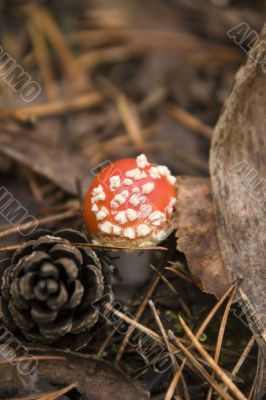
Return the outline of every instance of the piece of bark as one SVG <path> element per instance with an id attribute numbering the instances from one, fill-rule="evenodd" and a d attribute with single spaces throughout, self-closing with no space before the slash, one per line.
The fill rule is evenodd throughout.
<path id="1" fill-rule="evenodd" d="M 210 165 L 213 194 L 216 209 L 217 233 L 222 257 L 226 271 L 232 280 L 241 279 L 240 299 L 250 327 L 256 336 L 260 351 L 259 366 L 255 388 L 254 399 L 261 399 L 266 392 L 266 269 L 265 265 L 266 255 L 266 144 L 266 40 L 266 24 L 262 31 L 260 38 L 255 44 L 245 66 L 241 67 L 237 75 L 233 90 L 225 105 L 225 109 L 216 127 L 212 142 Z"/>
<path id="2" fill-rule="evenodd" d="M 137 400 L 148 400 L 150 397 L 148 392 L 139 383 L 134 381 L 125 375 L 121 370 L 109 363 L 97 359 L 91 356 L 62 351 L 52 350 L 39 351 L 35 352 L 31 349 L 32 354 L 44 355 L 52 357 L 56 356 L 63 357 L 65 359 L 43 360 L 38 361 L 36 369 L 30 374 L 20 375 L 19 371 L 23 370 L 22 364 L 17 363 L 7 364 L 0 366 L 0 389 L 5 381 L 5 389 L 9 385 L 17 390 L 18 394 L 21 387 L 27 390 L 27 395 L 42 391 L 47 392 L 76 383 L 80 400 Z M 32 361 L 29 366 L 36 364 Z M 2 397 L 0 392 L 0 399 Z"/>
<path id="3" fill-rule="evenodd" d="M 229 286 L 229 282 L 222 262 L 216 232 L 215 216 L 210 183 L 209 179 L 194 177 L 177 177 L 177 216 L 175 222 L 177 242 L 177 249 L 183 253 L 187 260 L 189 269 L 203 291 L 213 294 L 217 297 L 221 297 Z"/>

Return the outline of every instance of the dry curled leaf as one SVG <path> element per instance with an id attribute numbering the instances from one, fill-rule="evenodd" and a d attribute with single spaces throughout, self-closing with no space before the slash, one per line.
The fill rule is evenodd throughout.
<path id="1" fill-rule="evenodd" d="M 7 363 L 0 366 L 0 385 L 1 395 L 4 395 L 3 390 L 7 392 L 9 387 L 19 395 L 21 390 L 26 388 L 27 392 L 22 393 L 26 395 L 43 392 L 50 392 L 56 389 L 70 385 L 75 383 L 76 388 L 73 397 L 82 400 L 136 400 L 149 400 L 149 393 L 138 383 L 129 378 L 120 370 L 108 363 L 86 355 L 75 353 L 54 350 L 52 351 L 47 348 L 41 348 L 37 350 L 38 355 L 43 354 L 48 357 L 46 360 L 38 361 L 37 368 L 33 368 L 35 358 L 31 358 L 23 364 L 15 363 L 11 364 Z M 24 369 L 27 362 L 33 373 L 23 375 L 19 373 Z M 30 349 L 33 355 L 34 349 Z M 1 397 L 1 399 L 10 397 Z"/>
<path id="2" fill-rule="evenodd" d="M 76 181 L 81 180 L 85 186 L 88 184 L 87 179 L 93 175 L 90 174 L 91 166 L 87 160 L 79 154 L 71 153 L 63 147 L 55 146 L 51 144 L 46 146 L 41 142 L 34 141 L 24 136 L 14 136 L 11 134 L 1 132 L 0 139 L 0 152 L 18 163 L 28 167 L 35 172 L 49 179 L 70 194 L 76 194 L 77 190 Z"/>
<path id="3" fill-rule="evenodd" d="M 262 399 L 266 392 L 266 271 L 265 267 L 266 251 L 265 235 L 266 231 L 266 129 L 266 79 L 265 70 L 266 50 L 265 46 L 266 34 L 266 24 L 262 31 L 260 38 L 255 44 L 245 65 L 238 72 L 233 90 L 225 105 L 225 110 L 216 127 L 212 143 L 210 164 L 214 203 L 216 208 L 217 232 L 221 254 L 225 268 L 231 280 L 241 279 L 240 300 L 250 326 L 256 336 L 260 349 L 259 366 L 255 388 L 255 399 Z"/>
<path id="4" fill-rule="evenodd" d="M 179 177 L 177 180 L 177 207 L 176 228 L 177 246 L 178 250 L 184 253 L 188 263 L 188 267 L 202 289 L 206 292 L 213 294 L 217 297 L 221 296 L 229 286 L 229 284 L 220 254 L 216 231 L 214 208 L 212 200 L 211 188 L 209 180 L 204 178 L 190 177 Z"/>

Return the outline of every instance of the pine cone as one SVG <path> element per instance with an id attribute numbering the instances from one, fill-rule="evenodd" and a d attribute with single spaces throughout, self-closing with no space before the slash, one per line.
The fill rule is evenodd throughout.
<path id="1" fill-rule="evenodd" d="M 111 268 L 104 260 L 100 261 L 94 252 L 89 248 L 70 244 L 74 243 L 88 243 L 84 235 L 72 230 L 65 230 L 59 231 L 52 235 L 47 231 L 42 230 L 35 233 L 34 238 L 20 247 L 13 255 L 11 262 L 3 271 L 1 286 L 1 306 L 4 322 L 11 331 L 20 330 L 26 339 L 48 344 L 53 344 L 63 348 L 78 349 L 85 346 L 91 338 L 90 332 L 99 319 L 99 312 L 92 304 L 96 299 L 106 296 L 107 301 L 112 301 L 113 297 L 111 286 Z"/>

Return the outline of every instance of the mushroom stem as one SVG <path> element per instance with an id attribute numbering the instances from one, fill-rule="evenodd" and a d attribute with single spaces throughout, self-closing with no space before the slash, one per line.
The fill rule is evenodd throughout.
<path id="1" fill-rule="evenodd" d="M 129 301 L 136 292 L 136 290 L 140 290 L 151 278 L 154 272 L 151 265 L 158 271 L 164 266 L 172 255 L 175 248 L 172 242 L 173 234 L 163 243 L 164 247 L 168 247 L 169 251 L 153 250 L 149 251 L 140 249 L 141 250 L 125 251 L 119 250 L 118 257 L 112 263 L 115 268 L 115 275 L 116 279 L 113 286 L 113 290 L 116 298 L 122 301 Z"/>
<path id="2" fill-rule="evenodd" d="M 120 251 L 119 258 L 113 262 L 114 267 L 116 268 L 115 275 L 117 278 L 115 283 L 113 289 L 117 298 L 121 300 L 125 301 L 132 297 L 136 289 L 140 289 L 150 278 L 152 274 L 152 269 L 151 271 L 150 265 L 152 262 L 155 254 L 152 255 L 149 251 L 135 250 L 130 252 L 124 251 Z"/>

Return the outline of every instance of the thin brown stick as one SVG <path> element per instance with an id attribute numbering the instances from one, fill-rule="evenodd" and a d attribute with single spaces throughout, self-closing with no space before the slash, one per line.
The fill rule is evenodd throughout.
<path id="1" fill-rule="evenodd" d="M 19 397 L 14 398 L 10 398 L 7 400 L 39 400 L 38 395 L 39 397 L 40 393 L 38 394 L 30 395 L 25 397 L 21 397 L 17 398 Z"/>
<path id="2" fill-rule="evenodd" d="M 116 332 L 116 330 L 117 329 L 113 328 L 107 337 L 102 344 L 97 354 L 98 357 L 102 358 L 104 354 L 106 349 L 110 342 Z"/>
<path id="3" fill-rule="evenodd" d="M 232 376 L 236 376 L 243 364 L 252 348 L 256 342 L 255 336 L 253 335 L 247 344 L 241 355 L 241 356 L 233 369 L 231 373 Z"/>
<path id="4" fill-rule="evenodd" d="M 167 335 L 165 330 L 158 313 L 152 300 L 149 300 L 149 305 L 153 313 L 156 322 L 162 335 L 164 342 L 172 361 L 175 370 L 178 371 L 173 375 L 179 374 L 183 384 L 184 392 L 186 399 L 190 399 L 190 397 L 188 389 L 185 381 L 183 376 L 182 375 L 182 369 L 179 367 L 174 354 L 173 354 L 170 343 L 169 343 Z"/>
<path id="5" fill-rule="evenodd" d="M 201 334 L 202 334 L 214 316 L 225 300 L 229 295 L 232 291 L 236 285 L 232 285 L 224 294 L 211 310 L 208 315 L 202 323 L 196 334 L 197 339 Z M 170 397 L 171 393 L 174 393 L 176 385 L 177 385 L 179 381 L 180 375 L 179 371 L 178 371 L 170 384 L 165 397 L 166 397 L 167 400 L 169 400 L 173 397 Z M 181 373 L 186 364 L 186 357 L 183 361 L 182 365 L 180 367 Z"/>
<path id="6" fill-rule="evenodd" d="M 232 397 L 227 394 L 221 386 L 215 381 L 212 378 L 207 372 L 200 364 L 184 345 L 171 333 L 172 338 L 173 337 L 177 347 L 186 355 L 188 359 L 197 369 L 209 383 L 211 383 L 218 394 L 222 395 L 223 399 L 228 400 L 232 400 Z M 137 322 L 120 311 L 117 310 L 110 304 L 105 305 L 106 311 L 111 311 L 119 318 L 135 328 L 140 330 L 143 333 L 152 338 L 157 342 L 163 345 L 165 344 L 161 336 L 152 330 Z M 182 361 L 185 359 L 180 357 L 174 345 L 170 344 L 171 348 L 174 353 L 175 350 L 175 355 L 179 357 Z"/>
<path id="7" fill-rule="evenodd" d="M 204 348 L 197 338 L 190 329 L 183 319 L 179 315 L 179 320 L 185 332 L 188 336 L 193 344 L 202 356 L 223 382 L 231 391 L 238 400 L 247 400 L 247 399 L 243 394 L 236 386 L 228 376 L 219 366 L 215 361 Z"/>
<path id="8" fill-rule="evenodd" d="M 103 245 L 99 244 L 85 243 L 75 243 L 75 245 L 83 246 L 85 247 L 100 248 L 118 250 L 126 250 L 130 252 L 130 251 L 139 250 L 140 248 L 138 247 L 137 247 L 117 246 L 104 244 Z M 167 251 L 167 248 L 160 246 L 149 246 L 145 247 L 141 247 L 141 252 L 142 251 L 159 251 L 157 250 L 163 251 Z"/>
<path id="9" fill-rule="evenodd" d="M 110 81 L 108 79 L 101 77 L 100 82 L 104 91 L 115 101 L 120 118 L 127 132 L 129 137 L 138 150 L 142 150 L 144 145 L 143 135 L 142 131 L 141 122 L 137 108 L 133 103 L 133 102 L 129 100 L 125 94 Z"/>
<path id="10" fill-rule="evenodd" d="M 173 397 L 176 390 L 176 388 L 180 378 L 181 378 L 182 372 L 186 363 L 187 359 L 185 358 L 184 358 L 181 365 L 180 366 L 173 378 L 171 382 L 165 395 L 164 400 L 171 400 Z"/>
<path id="11" fill-rule="evenodd" d="M 235 296 L 237 289 L 237 285 L 236 285 L 233 290 L 230 296 L 224 311 L 223 315 L 218 334 L 217 342 L 214 357 L 214 361 L 218 364 L 219 359 L 221 350 L 222 348 L 222 344 L 225 330 L 227 321 L 229 316 L 231 306 Z M 212 395 L 212 387 L 210 387 L 207 394 L 206 400 L 210 400 Z M 214 378 L 215 374 L 214 371 L 213 371 L 212 375 Z"/>
<path id="12" fill-rule="evenodd" d="M 192 354 L 175 336 L 171 331 L 168 331 L 168 336 L 183 353 L 185 355 L 185 359 L 183 360 L 189 360 L 198 371 L 205 379 L 209 384 L 211 384 L 214 389 L 224 400 L 233 400 L 233 398 L 225 392 L 225 391 L 212 377 L 202 366 L 196 359 Z"/>
<path id="13" fill-rule="evenodd" d="M 61 396 L 62 396 L 74 388 L 78 386 L 76 385 L 78 384 L 74 383 L 62 389 L 48 393 L 42 394 L 36 394 L 25 397 L 15 398 L 11 398 L 7 400 L 36 400 L 54 400 Z"/>
<path id="14" fill-rule="evenodd" d="M 77 383 L 73 383 L 62 389 L 49 393 L 46 394 L 38 398 L 38 400 L 53 400 L 57 399 L 57 398 L 62 396 L 71 390 L 77 387 L 78 386 Z"/>
<path id="15" fill-rule="evenodd" d="M 23 361 L 32 360 L 33 356 L 35 360 L 42 361 L 54 361 L 63 360 L 67 359 L 63 356 L 55 356 L 39 355 L 36 355 L 32 356 L 28 356 L 15 358 L 15 359 L 11 361 L 9 360 L 0 360 L 0 365 L 4 365 L 12 363 L 17 363 Z"/>
<path id="16" fill-rule="evenodd" d="M 180 278 L 188 282 L 189 283 L 194 283 L 194 282 L 190 275 L 184 271 L 181 270 L 173 267 L 166 267 L 165 269 L 170 271 L 172 272 Z"/>
<path id="17" fill-rule="evenodd" d="M 101 49 L 93 50 L 87 53 L 85 53 L 78 57 L 78 62 L 80 66 L 83 70 L 90 70 L 98 65 L 107 63 L 112 62 L 121 62 L 133 57 L 139 54 L 141 52 L 135 46 L 129 45 L 119 45 L 108 48 Z"/>
<path id="18" fill-rule="evenodd" d="M 6 246 L 0 247 L 0 252 L 4 252 L 13 251 L 17 250 L 20 246 L 21 245 L 9 245 L 11 246 Z"/>
<path id="19" fill-rule="evenodd" d="M 33 49 L 38 65 L 40 69 L 40 73 L 47 93 L 48 98 L 51 100 L 58 97 L 58 92 L 56 84 L 54 79 L 52 67 L 47 45 L 44 39 L 42 32 L 36 26 L 32 17 L 31 16 L 27 25 L 27 29 L 29 33 L 30 38 L 33 45 Z"/>
<path id="20" fill-rule="evenodd" d="M 144 144 L 141 123 L 140 118 L 138 114 L 136 106 L 125 96 L 121 94 L 116 100 L 117 107 L 122 121 L 129 136 L 134 144 L 138 150 L 142 150 Z"/>
<path id="21" fill-rule="evenodd" d="M 36 176 L 33 171 L 29 168 L 22 166 L 21 167 L 21 171 L 23 175 L 24 175 L 26 179 L 30 189 L 32 193 L 36 200 L 37 201 L 41 203 L 44 200 L 42 191 L 39 184 L 37 182 Z"/>
<path id="22" fill-rule="evenodd" d="M 229 287 L 224 294 L 214 306 L 210 312 L 207 317 L 203 322 L 198 330 L 196 334 L 196 337 L 199 338 L 205 330 L 208 325 L 223 303 L 230 294 L 235 287 L 235 284 L 234 284 Z"/>
<path id="23" fill-rule="evenodd" d="M 253 335 L 247 344 L 242 353 L 240 357 L 232 371 L 231 374 L 232 377 L 235 377 L 239 371 L 249 354 L 249 353 L 251 350 L 256 341 L 255 338 L 255 336 Z M 225 388 L 226 392 L 228 389 L 229 388 Z"/>
<path id="24" fill-rule="evenodd" d="M 8 400 L 40 400 L 36 397 L 40 394 L 36 394 L 32 395 L 24 397 L 9 398 Z"/>
<path id="25" fill-rule="evenodd" d="M 180 297 L 177 291 L 173 285 L 169 281 L 165 276 L 152 265 L 150 265 L 151 269 L 157 274 L 159 275 L 161 279 L 170 290 L 173 293 L 177 296 L 178 296 L 177 299 L 180 304 L 180 305 L 183 310 L 191 319 L 192 315 L 188 306 L 184 300 Z"/>
<path id="26" fill-rule="evenodd" d="M 209 126 L 203 122 L 201 121 L 196 117 L 180 107 L 176 106 L 169 106 L 166 110 L 166 114 L 187 128 L 200 135 L 209 140 L 211 139 L 213 133 L 213 129 Z"/>
<path id="27" fill-rule="evenodd" d="M 58 27 L 52 15 L 49 10 L 43 7 L 39 7 L 34 10 L 32 17 L 38 26 L 46 36 L 55 50 L 61 66 L 64 76 L 65 74 L 66 79 L 73 83 L 77 87 L 81 88 L 86 86 L 86 77 L 82 69 L 80 69 L 77 62 L 75 57 L 74 57 L 66 44 L 64 36 L 61 31 Z"/>
<path id="28" fill-rule="evenodd" d="M 10 119 L 22 124 L 28 123 L 32 123 L 34 122 L 34 118 L 32 116 L 18 110 L 19 111 L 13 110 L 8 108 L 0 107 L 0 119 Z"/>
<path id="29" fill-rule="evenodd" d="M 97 91 L 93 91 L 76 97 L 62 100 L 58 100 L 49 102 L 48 103 L 38 104 L 30 106 L 22 107 L 14 111 L 16 117 L 21 117 L 25 121 L 27 116 L 28 119 L 33 117 L 43 117 L 59 115 L 64 114 L 70 112 L 78 111 L 92 107 L 102 104 L 105 100 L 105 96 L 101 93 Z"/>
<path id="30" fill-rule="evenodd" d="M 137 322 L 140 320 L 148 304 L 148 302 L 151 298 L 158 285 L 160 281 L 160 276 L 156 274 L 155 273 L 148 288 L 147 293 L 144 299 L 140 305 L 134 317 Z M 116 358 L 116 362 L 119 363 L 127 346 L 128 342 L 130 339 L 135 329 L 132 325 L 128 330 L 126 335 L 125 336 L 123 341 L 120 346 L 119 351 Z"/>
<path id="31" fill-rule="evenodd" d="M 148 328 L 135 320 L 127 316 L 127 315 L 120 311 L 115 309 L 111 304 L 107 304 L 105 308 L 106 308 L 107 311 L 111 311 L 118 317 L 136 329 L 138 329 L 142 332 L 146 334 L 150 337 L 152 338 L 159 343 L 164 345 L 164 343 L 160 335 L 153 331 L 152 329 Z M 173 349 L 174 351 L 174 347 L 173 345 Z"/>
<path id="32" fill-rule="evenodd" d="M 164 341 L 164 343 L 168 351 L 175 369 L 176 371 L 178 367 L 178 366 L 170 345 L 168 339 L 166 332 L 160 318 L 158 313 L 152 300 L 149 300 L 149 305 L 152 311 L 157 325 L 160 331 Z"/>
<path id="33" fill-rule="evenodd" d="M 248 396 L 248 400 L 252 400 L 253 396 L 256 386 L 256 378 L 255 378 L 251 388 Z"/>
<path id="34" fill-rule="evenodd" d="M 102 29 L 104 30 L 77 32 L 71 35 L 72 40 L 80 44 L 89 44 L 96 40 L 102 43 L 110 43 L 111 39 L 114 41 L 124 39 L 126 43 L 123 45 L 107 48 L 109 57 L 112 58 L 112 52 L 119 47 L 121 56 L 124 47 L 124 58 L 127 50 L 128 53 L 137 51 L 141 52 L 154 51 L 180 52 L 189 54 L 202 53 L 211 60 L 220 60 L 234 62 L 238 62 L 242 60 L 243 56 L 239 50 L 210 41 L 201 39 L 195 36 L 181 33 L 161 31 L 124 29 Z M 103 57 L 99 50 L 98 54 L 93 56 L 94 60 L 107 61 L 107 56 Z M 88 66 L 92 64 L 89 60 L 89 56 L 92 52 L 86 53 Z"/>
<path id="35" fill-rule="evenodd" d="M 72 243 L 73 245 L 83 247 L 107 249 L 118 250 L 125 250 L 130 251 L 139 250 L 139 247 L 134 248 L 132 247 L 117 247 L 109 245 L 98 245 L 91 243 Z M 12 245 L 8 246 L 0 247 L 0 252 L 11 251 L 16 250 L 21 246 L 18 244 L 16 245 Z M 162 251 L 166 251 L 167 249 L 163 247 L 159 247 L 153 246 L 155 247 L 144 247 L 140 249 L 143 251 L 156 251 L 160 250 Z M 1 230 L 0 232 L 0 238 L 1 236 Z M 41 221 L 41 220 L 42 219 L 38 220 Z"/>
<path id="36" fill-rule="evenodd" d="M 62 213 L 51 216 L 38 219 L 36 219 L 38 226 L 45 225 L 56 222 L 73 218 L 79 215 L 79 210 L 73 209 Z M 22 224 L 0 231 L 0 238 L 6 237 L 13 234 L 18 232 L 25 231 L 28 229 L 32 228 L 32 221 Z"/>

